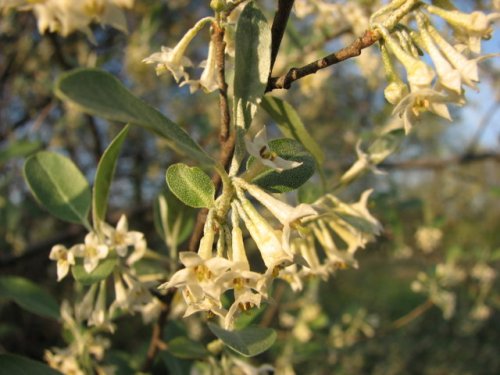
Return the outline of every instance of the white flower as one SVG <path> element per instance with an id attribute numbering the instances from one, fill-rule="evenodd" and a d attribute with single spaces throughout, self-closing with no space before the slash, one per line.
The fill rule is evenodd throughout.
<path id="1" fill-rule="evenodd" d="M 128 225 L 126 216 L 122 215 L 119 220 L 115 228 L 113 228 L 107 224 L 103 224 L 103 234 L 107 237 L 109 248 L 114 248 L 119 256 L 124 257 L 127 255 L 127 251 L 129 246 L 140 247 L 141 251 L 145 244 L 143 240 L 144 235 L 140 232 L 134 231 L 128 231 Z"/>
<path id="2" fill-rule="evenodd" d="M 371 154 L 365 153 L 361 148 L 361 140 L 359 140 L 356 145 L 356 151 L 358 159 L 351 167 L 351 168 L 344 173 L 340 179 L 340 183 L 344 184 L 350 182 L 366 170 L 369 169 L 376 174 L 384 174 L 384 172 L 378 169 L 377 169 L 376 165 L 385 159 L 392 151 L 392 149 L 387 149 L 380 152 L 375 153 Z"/>
<path id="3" fill-rule="evenodd" d="M 221 257 L 214 257 L 209 259 L 205 259 L 193 252 L 181 252 L 179 256 L 181 263 L 186 267 L 178 271 L 171 277 L 169 281 L 159 286 L 159 289 L 177 288 L 181 291 L 188 308 L 185 315 L 186 316 L 198 311 L 211 311 L 215 313 L 219 312 L 221 307 L 220 297 L 224 287 L 216 280 L 231 267 L 231 261 Z"/>
<path id="4" fill-rule="evenodd" d="M 480 45 L 481 39 L 489 39 L 493 31 L 491 24 L 494 21 L 500 18 L 500 13 L 496 12 L 487 15 L 483 12 L 477 11 L 467 14 L 456 10 L 448 10 L 431 5 L 426 5 L 426 9 L 431 13 L 436 15 L 442 18 L 455 28 L 457 36 L 462 38 L 464 41 L 474 53 L 480 53 Z"/>
<path id="5" fill-rule="evenodd" d="M 74 256 L 72 251 L 67 249 L 64 245 L 60 245 L 53 246 L 49 255 L 49 259 L 57 261 L 57 278 L 60 282 L 68 273 L 71 266 L 75 264 Z"/>
<path id="6" fill-rule="evenodd" d="M 300 219 L 317 216 L 317 212 L 311 205 L 305 204 L 300 204 L 295 207 L 287 204 L 267 193 L 255 185 L 247 183 L 245 180 L 238 178 L 234 178 L 233 180 L 235 184 L 242 187 L 269 210 L 280 222 L 283 226 L 283 238 L 282 243 L 287 251 L 291 232 L 291 230 L 294 226 L 300 224 Z"/>
<path id="7" fill-rule="evenodd" d="M 207 60 L 203 61 L 199 66 L 204 67 L 200 80 L 190 80 L 183 82 L 180 86 L 187 84 L 189 84 L 191 93 L 195 92 L 200 86 L 206 92 L 212 92 L 218 89 L 217 75 L 216 66 L 216 57 L 215 46 L 213 42 L 209 42 L 209 47 Z"/>
<path id="8" fill-rule="evenodd" d="M 445 94 L 434 89 L 428 88 L 424 89 L 413 91 L 400 101 L 398 105 L 393 110 L 393 114 L 396 114 L 403 119 L 405 132 L 407 134 L 410 132 L 413 125 L 422 112 L 430 111 L 446 119 L 451 121 L 451 117 L 446 103 L 450 102 L 450 98 Z"/>
<path id="9" fill-rule="evenodd" d="M 295 168 L 301 165 L 301 162 L 291 161 L 286 160 L 280 157 L 274 152 L 269 147 L 267 138 L 266 127 L 264 126 L 254 137 L 253 142 L 245 138 L 245 143 L 248 153 L 253 156 L 261 163 L 265 165 L 278 171 Z"/>
<path id="10" fill-rule="evenodd" d="M 72 247 L 71 250 L 76 257 L 82 257 L 84 262 L 84 268 L 87 273 L 91 273 L 98 265 L 100 260 L 106 258 L 109 252 L 108 246 L 100 241 L 98 237 L 94 232 L 89 232 L 86 236 L 83 244 L 79 244 Z"/>
<path id="11" fill-rule="evenodd" d="M 293 258 L 291 254 L 287 252 L 280 239 L 283 235 L 279 231 L 275 231 L 271 226 L 257 211 L 245 197 L 241 194 L 238 201 L 234 201 L 233 208 L 237 209 L 240 216 L 243 220 L 251 236 L 255 242 L 259 250 L 266 267 L 273 273 L 284 265 L 290 264 Z"/>
<path id="12" fill-rule="evenodd" d="M 412 56 L 402 49 L 398 42 L 392 37 L 387 29 L 381 25 L 377 25 L 378 30 L 381 32 L 385 43 L 390 50 L 403 65 L 407 72 L 407 79 L 412 91 L 429 87 L 435 77 L 435 73 L 422 61 Z"/>
<path id="13" fill-rule="evenodd" d="M 254 307 L 259 307 L 261 303 L 262 297 L 260 294 L 254 293 L 247 289 L 244 293 L 242 293 L 236 297 L 234 303 L 232 304 L 225 317 L 224 322 L 225 329 L 229 330 L 233 328 L 234 320 L 235 315 L 240 311 L 246 311 Z"/>
<path id="14" fill-rule="evenodd" d="M 192 65 L 190 60 L 184 56 L 186 50 L 192 40 L 208 21 L 209 22 L 213 21 L 211 17 L 207 17 L 198 21 L 193 28 L 190 29 L 183 37 L 174 48 L 162 47 L 160 52 L 155 53 L 143 60 L 144 63 L 151 64 L 156 63 L 156 72 L 158 76 L 166 72 L 167 70 L 171 72 L 177 82 L 183 79 L 187 80 L 188 76 L 184 71 L 184 68 Z"/>
<path id="15" fill-rule="evenodd" d="M 461 75 L 459 71 L 453 68 L 449 62 L 443 56 L 432 40 L 432 38 L 428 30 L 428 22 L 421 13 L 417 13 L 416 17 L 420 32 L 421 39 L 427 52 L 430 56 L 436 69 L 440 81 L 443 86 L 459 94 L 461 93 Z"/>

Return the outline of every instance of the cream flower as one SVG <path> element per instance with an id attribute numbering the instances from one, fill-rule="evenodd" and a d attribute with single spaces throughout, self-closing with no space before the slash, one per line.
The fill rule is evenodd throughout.
<path id="1" fill-rule="evenodd" d="M 53 246 L 49 255 L 49 259 L 57 261 L 57 280 L 60 281 L 67 275 L 72 265 L 75 265 L 75 261 L 73 252 L 62 245 Z"/>
<path id="2" fill-rule="evenodd" d="M 264 219 L 244 196 L 243 194 L 239 194 L 238 201 L 233 202 L 233 209 L 236 208 L 240 216 L 243 220 L 251 236 L 255 242 L 259 250 L 266 267 L 273 273 L 278 269 L 291 263 L 293 258 L 291 254 L 287 252 L 281 241 L 282 233 L 274 230 L 268 222 Z"/>
<path id="3" fill-rule="evenodd" d="M 377 29 L 381 32 L 385 43 L 389 49 L 403 65 L 407 72 L 407 79 L 412 91 L 429 87 L 435 77 L 435 73 L 422 61 L 412 56 L 402 49 L 398 42 L 392 37 L 387 29 L 381 25 L 377 25 Z"/>
<path id="4" fill-rule="evenodd" d="M 207 60 L 203 61 L 199 66 L 204 67 L 204 69 L 199 80 L 190 80 L 183 82 L 180 86 L 187 84 L 190 86 L 190 92 L 193 93 L 201 87 L 206 92 L 212 92 L 218 89 L 217 75 L 216 66 L 216 56 L 214 43 L 210 41 Z"/>
<path id="5" fill-rule="evenodd" d="M 122 257 L 125 257 L 127 254 L 128 247 L 131 246 L 143 248 L 145 244 L 143 240 L 144 236 L 141 232 L 133 231 L 128 231 L 128 224 L 126 216 L 122 214 L 117 224 L 115 229 L 110 226 L 104 223 L 102 229 L 104 234 L 108 241 L 108 245 L 110 248 L 114 248 L 117 254 Z"/>
<path id="6" fill-rule="evenodd" d="M 177 83 L 182 79 L 188 80 L 188 76 L 183 69 L 192 65 L 191 61 L 186 57 L 184 55 L 187 48 L 192 40 L 204 26 L 207 22 L 211 22 L 213 19 L 209 16 L 198 21 L 193 28 L 190 29 L 183 37 L 174 48 L 162 47 L 160 52 L 155 53 L 143 60 L 144 63 L 149 64 L 156 64 L 156 71 L 157 75 L 161 75 L 167 71 L 171 72 Z"/>
<path id="7" fill-rule="evenodd" d="M 413 125 L 422 112 L 430 111 L 450 121 L 452 120 L 446 103 L 450 102 L 449 97 L 445 94 L 434 89 L 427 88 L 419 90 L 413 91 L 400 101 L 398 105 L 393 110 L 393 114 L 396 114 L 403 119 L 405 132 L 407 134 L 410 132 Z"/>
<path id="8" fill-rule="evenodd" d="M 197 254 L 192 252 L 181 252 L 179 256 L 181 263 L 186 267 L 178 271 L 171 277 L 169 281 L 159 286 L 159 289 L 177 288 L 181 291 L 188 308 L 185 315 L 186 316 L 198 311 L 211 311 L 217 314 L 221 308 L 220 296 L 223 291 L 223 285 L 216 280 L 231 267 L 231 262 L 225 258 L 219 257 L 215 257 L 208 259 L 204 259 Z"/>
<path id="9" fill-rule="evenodd" d="M 463 39 L 472 52 L 476 53 L 480 53 L 480 45 L 481 39 L 489 39 L 493 31 L 491 24 L 494 21 L 500 18 L 500 13 L 496 12 L 488 15 L 479 11 L 475 11 L 471 13 L 463 13 L 457 10 L 449 10 L 430 5 L 426 5 L 426 10 L 442 18 L 456 29 L 457 36 Z"/>
<path id="10" fill-rule="evenodd" d="M 89 232 L 86 236 L 83 244 L 79 244 L 72 247 L 71 250 L 75 256 L 83 258 L 84 268 L 87 273 L 91 273 L 98 265 L 100 260 L 105 259 L 109 253 L 109 249 L 107 245 L 101 242 L 98 237 L 94 232 Z"/>
<path id="11" fill-rule="evenodd" d="M 264 126 L 255 136 L 253 140 L 251 141 L 246 138 L 244 139 L 247 150 L 249 154 L 255 157 L 258 161 L 264 165 L 279 171 L 290 169 L 300 166 L 303 163 L 299 162 L 286 160 L 280 157 L 274 152 L 269 147 L 267 138 L 266 127 Z"/>
<path id="12" fill-rule="evenodd" d="M 421 13 L 417 13 L 416 17 L 420 33 L 421 39 L 425 48 L 432 60 L 437 72 L 440 81 L 443 86 L 459 94 L 461 93 L 461 76 L 460 72 L 452 67 L 452 66 L 441 53 L 434 43 L 430 34 L 427 29 L 429 25 L 427 21 Z"/>
<path id="13" fill-rule="evenodd" d="M 239 178 L 234 178 L 233 180 L 236 185 L 242 187 L 269 210 L 280 222 L 283 226 L 283 238 L 282 243 L 287 251 L 292 228 L 300 224 L 300 220 L 309 217 L 317 216 L 317 212 L 311 205 L 305 204 L 300 204 L 297 206 L 291 206 L 267 193 L 255 185 L 248 183 L 244 180 Z"/>

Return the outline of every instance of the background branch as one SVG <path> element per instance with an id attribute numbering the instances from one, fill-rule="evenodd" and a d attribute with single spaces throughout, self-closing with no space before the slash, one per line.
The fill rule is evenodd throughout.
<path id="1" fill-rule="evenodd" d="M 266 93 L 275 89 L 289 89 L 292 83 L 308 75 L 316 73 L 319 70 L 360 55 L 362 50 L 372 45 L 381 38 L 380 34 L 375 31 L 367 30 L 364 34 L 348 46 L 341 49 L 340 50 L 299 68 L 292 68 L 285 74 L 279 77 L 271 77 L 268 82 Z"/>

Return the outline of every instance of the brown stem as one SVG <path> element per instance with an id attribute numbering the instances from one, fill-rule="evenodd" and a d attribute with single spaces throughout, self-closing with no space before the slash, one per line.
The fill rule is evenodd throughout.
<path id="1" fill-rule="evenodd" d="M 230 128 L 231 121 L 230 116 L 230 108 L 227 93 L 227 84 L 225 80 L 225 49 L 226 45 L 224 41 L 224 36 L 225 30 L 216 23 L 212 23 L 212 31 L 211 40 L 215 47 L 216 51 L 216 59 L 217 79 L 219 87 L 219 101 L 220 123 L 219 139 L 220 147 L 220 154 L 219 159 L 220 163 L 227 171 L 234 151 L 235 141 L 235 135 Z M 198 214 L 194 230 L 189 242 L 189 250 L 194 252 L 198 248 L 199 242 L 203 234 L 203 229 L 208 213 L 208 209 L 201 209 Z M 221 186 L 221 178 L 218 173 L 213 173 L 212 180 L 218 192 Z"/>
<path id="2" fill-rule="evenodd" d="M 162 338 L 165 325 L 169 314 L 171 309 L 171 303 L 177 289 L 170 289 L 165 296 L 161 299 L 163 303 L 161 311 L 157 321 L 153 327 L 152 334 L 149 346 L 145 360 L 142 367 L 142 371 L 149 372 L 154 362 L 156 356 L 159 351 L 165 346 Z M 164 372 L 165 375 L 169 372 Z"/>
<path id="3" fill-rule="evenodd" d="M 432 307 L 434 306 L 434 303 L 429 299 L 422 304 L 418 306 L 414 309 L 402 317 L 393 322 L 391 326 L 391 329 L 398 329 L 408 324 L 423 314 Z"/>
<path id="4" fill-rule="evenodd" d="M 317 71 L 346 60 L 360 55 L 362 50 L 372 45 L 381 38 L 380 34 L 371 30 L 367 30 L 364 34 L 348 46 L 340 50 L 325 57 L 308 64 L 302 67 L 296 68 L 292 68 L 285 74 L 279 77 L 271 77 L 268 82 L 266 93 L 275 89 L 289 89 L 292 83 L 308 75 L 316 73 Z"/>
<path id="5" fill-rule="evenodd" d="M 271 75 L 279 50 L 284 33 L 288 22 L 289 16 L 295 0 L 278 0 L 278 6 L 273 22 L 271 30 L 272 36 L 271 50 L 271 54 L 270 75 Z"/>

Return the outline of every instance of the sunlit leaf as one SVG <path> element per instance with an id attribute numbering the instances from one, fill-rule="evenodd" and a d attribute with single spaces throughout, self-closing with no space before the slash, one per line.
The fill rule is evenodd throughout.
<path id="1" fill-rule="evenodd" d="M 265 17 L 254 2 L 249 2 L 245 7 L 238 20 L 235 37 L 235 61 L 234 92 L 235 118 L 238 126 L 249 127 L 258 105 L 265 91 L 269 74 L 271 57 L 271 30 Z"/>
<path id="2" fill-rule="evenodd" d="M 215 336 L 216 336 L 227 346 L 242 355 L 248 357 L 253 357 L 269 349 L 274 343 L 276 339 L 276 333 L 273 329 L 254 326 L 251 326 L 239 331 L 228 331 L 212 323 L 208 323 L 209 328 Z"/>
<path id="3" fill-rule="evenodd" d="M 322 165 L 324 161 L 324 154 L 319 145 L 311 136 L 304 125 L 298 114 L 292 106 L 284 100 L 274 97 L 268 95 L 263 97 L 261 105 L 264 109 L 276 122 L 284 136 L 288 138 L 293 138 L 301 143 L 314 157 L 318 165 Z"/>
<path id="4" fill-rule="evenodd" d="M 182 163 L 178 163 L 169 167 L 166 174 L 167 183 L 170 189 L 177 197 L 180 200 L 187 205 L 196 208 L 207 207 L 211 207 L 214 203 L 215 187 L 209 176 L 198 167 L 190 167 Z"/>
<path id="5" fill-rule="evenodd" d="M 55 299 L 47 292 L 38 285 L 27 279 L 15 276 L 6 276 L 0 278 L 0 298 L 11 300 L 27 311 L 41 316 L 55 319 L 59 319 L 59 306 Z"/>
<path id="6" fill-rule="evenodd" d="M 87 181 L 81 172 L 70 159 L 61 155 L 52 152 L 42 151 L 28 158 L 24 166 L 24 176 L 33 194 L 39 203 L 45 207 L 50 213 L 59 218 L 70 222 L 81 223 L 86 223 L 91 203 L 91 195 L 90 188 Z"/>
<path id="7" fill-rule="evenodd" d="M 96 173 L 95 181 L 93 189 L 93 212 L 94 226 L 97 226 L 99 222 L 105 220 L 109 192 L 116 166 L 117 161 L 124 141 L 128 133 L 129 128 L 128 124 L 115 138 L 104 152 L 99 162 Z"/>
<path id="8" fill-rule="evenodd" d="M 257 184 L 262 187 L 273 192 L 285 192 L 295 190 L 305 183 L 314 173 L 315 169 L 315 162 L 313 157 L 303 147 L 300 143 L 292 139 L 276 139 L 269 142 L 270 149 L 284 159 L 294 161 L 301 162 L 301 166 L 279 172 L 273 169 L 269 168 L 254 178 L 252 182 Z M 255 157 L 250 157 L 247 163 L 247 170 L 255 160 Z"/>
<path id="9" fill-rule="evenodd" d="M 166 139 L 171 147 L 204 164 L 210 165 L 214 164 L 213 159 L 180 127 L 158 111 L 135 96 L 117 79 L 107 72 L 97 69 L 90 69 L 85 68 L 74 70 L 61 75 L 60 79 L 56 82 L 55 92 L 61 99 L 71 101 L 85 112 L 111 120 L 140 126 L 152 131 Z"/>

